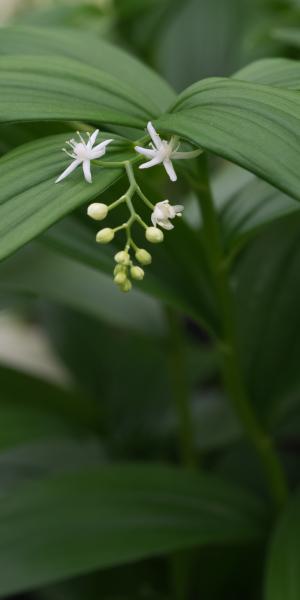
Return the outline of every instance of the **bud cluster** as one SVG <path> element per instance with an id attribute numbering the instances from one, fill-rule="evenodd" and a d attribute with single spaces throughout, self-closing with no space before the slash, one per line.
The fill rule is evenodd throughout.
<path id="1" fill-rule="evenodd" d="M 136 224 L 140 225 L 144 230 L 146 240 L 151 243 L 156 244 L 164 241 L 164 233 L 159 227 L 169 229 L 173 227 L 168 220 L 173 219 L 182 207 L 170 207 L 168 199 L 154 206 L 141 190 L 135 179 L 134 173 L 130 164 L 126 162 L 125 166 L 129 181 L 129 188 L 127 192 L 109 206 L 103 203 L 93 203 L 87 208 L 87 215 L 96 221 L 101 221 L 107 217 L 109 211 L 122 204 L 126 203 L 129 213 L 129 220 L 116 228 L 106 227 L 99 230 L 96 235 L 96 241 L 101 244 L 106 244 L 111 242 L 114 238 L 116 233 L 122 230 L 126 232 L 126 242 L 125 249 L 118 252 L 115 256 L 114 281 L 122 291 L 127 292 L 131 290 L 132 286 L 132 280 L 141 281 L 144 277 L 144 271 L 142 267 L 149 265 L 152 260 L 151 254 L 145 248 L 138 248 L 132 238 L 132 226 Z M 152 225 L 146 224 L 135 210 L 132 200 L 135 194 L 150 208 Z M 140 265 L 134 264 L 130 256 L 130 248 L 134 251 L 136 260 Z"/>
<path id="2" fill-rule="evenodd" d="M 131 279 L 139 281 L 143 280 L 144 276 L 144 270 L 140 266 L 134 265 L 131 259 L 127 247 L 124 251 L 120 251 L 116 254 L 114 258 L 117 263 L 114 270 L 114 281 L 119 287 L 121 291 L 126 292 L 130 291 L 132 287 Z M 147 251 L 142 249 L 138 249 L 135 255 L 140 264 L 150 264 L 151 260 L 151 255 Z"/>

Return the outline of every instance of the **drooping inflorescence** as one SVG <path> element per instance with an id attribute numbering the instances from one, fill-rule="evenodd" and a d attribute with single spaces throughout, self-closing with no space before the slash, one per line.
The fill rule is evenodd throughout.
<path id="1" fill-rule="evenodd" d="M 96 241 L 101 244 L 110 243 L 118 232 L 124 231 L 126 235 L 124 249 L 115 254 L 114 280 L 121 291 L 128 292 L 132 287 L 132 280 L 141 281 L 144 277 L 144 271 L 142 267 L 149 265 L 152 261 L 151 255 L 146 249 L 138 247 L 132 237 L 132 226 L 137 223 L 144 229 L 145 237 L 148 242 L 157 244 L 163 241 L 164 237 L 162 229 L 169 230 L 174 228 L 172 221 L 177 217 L 182 217 L 183 205 L 172 206 L 167 199 L 159 202 L 154 205 L 141 189 L 136 180 L 131 161 L 127 160 L 119 163 L 110 163 L 96 164 L 103 167 L 117 166 L 125 168 L 129 182 L 129 187 L 126 193 L 109 205 L 102 203 L 95 202 L 89 205 L 87 211 L 88 216 L 97 221 L 103 221 L 112 210 L 123 204 L 127 206 L 129 214 L 128 220 L 115 228 L 105 227 L 100 229 L 96 235 Z M 147 129 L 151 139 L 150 148 L 134 146 L 137 153 L 150 159 L 149 161 L 140 165 L 140 169 L 148 168 L 162 163 L 172 182 L 176 181 L 177 177 L 172 163 L 173 159 L 182 159 L 193 158 L 199 155 L 201 150 L 186 152 L 178 152 L 179 139 L 173 135 L 170 141 L 162 140 L 150 122 L 148 122 Z M 99 131 L 98 129 L 91 135 L 87 133 L 87 142 L 78 131 L 79 142 L 74 139 L 67 142 L 72 151 L 63 150 L 74 160 L 69 166 L 57 179 L 56 184 L 73 172 L 78 166 L 82 165 L 85 179 L 88 183 L 92 183 L 91 162 L 105 155 L 106 147 L 114 140 L 110 139 L 106 140 L 94 147 Z M 135 195 L 151 210 L 151 225 L 147 225 L 135 209 L 133 201 Z"/>

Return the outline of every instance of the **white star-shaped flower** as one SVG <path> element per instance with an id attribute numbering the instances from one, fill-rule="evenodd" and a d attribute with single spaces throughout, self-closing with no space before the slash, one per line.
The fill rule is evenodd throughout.
<path id="1" fill-rule="evenodd" d="M 160 202 L 155 205 L 154 210 L 151 216 L 151 221 L 155 228 L 157 225 L 167 230 L 170 230 L 174 228 L 174 225 L 168 219 L 173 219 L 177 216 L 182 216 L 182 211 L 184 210 L 184 206 L 178 205 L 173 206 L 169 204 L 169 200 L 165 200 Z"/>
<path id="2" fill-rule="evenodd" d="M 169 142 L 161 139 L 151 122 L 148 122 L 147 127 L 148 132 L 152 140 L 150 144 L 151 148 L 145 148 L 138 146 L 134 146 L 137 152 L 150 159 L 149 161 L 140 165 L 139 169 L 145 169 L 162 163 L 171 181 L 177 181 L 177 176 L 172 163 L 172 159 L 189 159 L 197 157 L 201 152 L 201 150 L 197 150 L 188 152 L 179 152 L 177 151 L 180 144 L 178 136 L 172 136 Z"/>
<path id="3" fill-rule="evenodd" d="M 63 150 L 67 155 L 74 159 L 67 169 L 56 179 L 55 183 L 58 183 L 75 170 L 81 163 L 83 167 L 83 172 L 85 179 L 88 183 L 92 183 L 91 166 L 90 162 L 103 156 L 106 151 L 106 146 L 112 142 L 112 139 L 105 140 L 94 147 L 99 131 L 97 128 L 91 136 L 88 132 L 87 134 L 88 138 L 87 143 L 79 132 L 77 132 L 80 141 L 73 139 L 66 142 L 70 147 L 71 151 L 64 149 Z"/>

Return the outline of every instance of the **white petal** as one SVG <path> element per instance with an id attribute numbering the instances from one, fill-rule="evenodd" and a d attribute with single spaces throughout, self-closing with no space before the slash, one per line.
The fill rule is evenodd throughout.
<path id="1" fill-rule="evenodd" d="M 106 146 L 112 142 L 113 140 L 109 139 L 111 140 L 106 140 L 102 142 L 96 146 L 90 151 L 90 155 L 92 159 L 96 159 L 99 158 L 105 154 L 106 150 Z"/>
<path id="2" fill-rule="evenodd" d="M 177 180 L 177 176 L 173 166 L 171 160 L 167 159 L 163 161 L 163 164 L 168 175 L 171 181 L 173 181 L 173 182 Z"/>
<path id="3" fill-rule="evenodd" d="M 87 160 L 83 161 L 83 171 L 85 179 L 88 183 L 92 183 L 91 170 L 90 160 Z"/>
<path id="4" fill-rule="evenodd" d="M 193 150 L 195 151 L 182 152 L 178 152 L 176 151 L 172 153 L 172 158 L 175 159 L 190 159 L 194 158 L 198 156 L 202 153 L 202 150 Z"/>
<path id="5" fill-rule="evenodd" d="M 150 168 L 161 163 L 162 162 L 160 158 L 156 156 L 153 159 L 147 162 L 140 165 L 139 168 L 142 169 Z"/>
<path id="6" fill-rule="evenodd" d="M 87 144 L 90 149 L 92 148 L 95 143 L 97 137 L 99 133 L 99 129 L 96 129 L 91 135 Z"/>
<path id="7" fill-rule="evenodd" d="M 135 151 L 147 157 L 151 158 L 155 156 L 157 152 L 156 151 L 156 150 L 145 148 L 137 146 L 135 146 Z"/>
<path id="8" fill-rule="evenodd" d="M 148 122 L 147 127 L 148 132 L 153 142 L 157 149 L 161 149 L 160 148 L 162 144 L 162 141 L 159 135 L 156 131 L 154 127 L 151 122 Z"/>
<path id="9" fill-rule="evenodd" d="M 154 211 L 151 215 L 151 220 L 154 227 L 156 227 L 157 223 L 157 219 Z"/>
<path id="10" fill-rule="evenodd" d="M 55 183 L 58 183 L 65 178 L 70 174 L 80 165 L 82 161 L 78 159 L 75 159 L 60 176 L 56 179 Z"/>
<path id="11" fill-rule="evenodd" d="M 174 226 L 171 222 L 166 219 L 165 220 L 159 221 L 158 220 L 158 225 L 163 228 L 167 230 L 170 230 L 174 228 Z"/>

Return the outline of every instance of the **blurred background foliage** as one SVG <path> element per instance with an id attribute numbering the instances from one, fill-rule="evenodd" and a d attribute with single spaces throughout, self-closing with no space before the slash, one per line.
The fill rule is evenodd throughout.
<path id="1" fill-rule="evenodd" d="M 92 228 L 85 222 L 84 211 L 80 210 L 0 265 L 0 370 L 1 374 L 0 429 L 0 481 L 9 486 L 20 479 L 31 480 L 48 473 L 116 460 L 167 460 L 176 464 L 185 459 L 182 453 L 176 399 L 178 386 L 183 385 L 188 390 L 193 418 L 193 436 L 199 457 L 206 468 L 265 496 L 265 487 L 253 452 L 243 438 L 240 426 L 224 399 L 215 349 L 202 323 L 190 316 L 198 299 L 206 305 L 208 317 L 213 318 L 214 308 L 208 285 L 206 299 L 195 286 L 188 299 L 183 294 L 180 317 L 166 306 L 175 286 L 178 291 L 187 284 L 179 263 L 172 267 L 172 240 L 165 255 L 157 254 L 149 291 L 156 289 L 155 268 L 159 277 L 168 272 L 160 301 L 142 287 L 125 298 L 118 296 L 109 277 L 97 271 L 97 249 L 92 248 Z M 291 215 L 271 214 L 262 227 L 250 201 L 257 192 L 259 198 L 276 192 L 240 169 L 215 158 L 211 162 L 214 190 L 226 241 L 233 250 L 232 268 L 243 371 L 257 412 L 277 440 L 292 485 L 299 483 L 300 449 L 299 307 L 300 301 L 300 224 L 297 204 L 289 198 Z M 178 91 L 195 81 L 210 76 L 228 76 L 251 61 L 268 56 L 299 57 L 299 51 L 282 32 L 291 26 L 300 28 L 300 2 L 296 0 L 108 0 L 91 1 L 1 0 L 0 17 L 2 24 L 21 24 L 84 30 L 127 49 L 155 69 Z M 145 600 L 180 598 L 180 584 L 185 590 L 185 581 L 174 584 L 177 556 L 170 558 L 149 560 L 76 578 L 61 584 L 45 586 L 19 598 L 42 600 Z M 191 598 L 214 600 L 260 600 L 263 546 L 247 546 L 215 546 L 194 552 L 188 568 Z M 66 130 L 66 125 L 19 125 L 1 126 L 0 149 L 2 153 L 31 139 Z M 195 230 L 201 222 L 196 203 L 183 184 L 177 193 L 186 203 L 186 222 Z M 84 257 L 79 260 L 67 234 L 75 227 Z M 239 238 L 225 225 L 233 216 L 246 227 Z M 239 213 L 241 193 L 245 196 L 249 214 Z M 185 315 L 185 301 L 190 309 Z"/>

